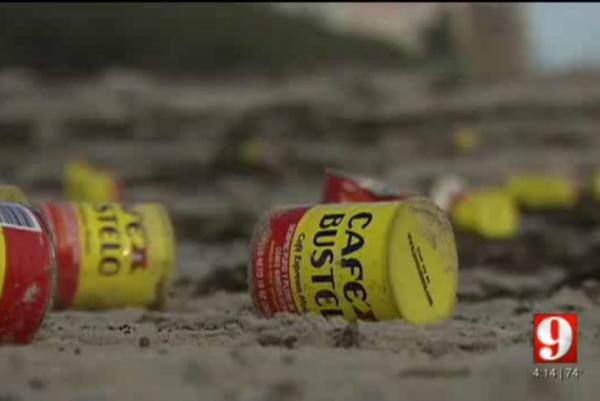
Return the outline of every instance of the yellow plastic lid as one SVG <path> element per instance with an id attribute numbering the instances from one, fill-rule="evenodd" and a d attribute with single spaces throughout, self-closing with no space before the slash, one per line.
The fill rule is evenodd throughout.
<path id="1" fill-rule="evenodd" d="M 70 200 L 82 202 L 115 202 L 120 201 L 120 194 L 119 181 L 115 173 L 109 170 L 92 166 L 86 160 L 76 160 L 68 163 L 65 167 L 64 176 L 66 193 L 66 197 Z"/>
<path id="2" fill-rule="evenodd" d="M 576 203 L 579 194 L 578 183 L 571 179 L 567 176 L 546 174 L 519 174 L 509 177 L 508 184 L 508 189 L 518 203 L 532 209 L 559 208 L 570 208 Z"/>
<path id="3" fill-rule="evenodd" d="M 518 231 L 520 219 L 519 211 L 516 203 L 513 197 L 507 191 L 500 188 L 483 188 L 467 193 L 456 202 L 452 211 L 452 217 L 455 223 L 461 228 L 473 231 L 484 237 L 498 239 L 513 237 Z"/>
<path id="4" fill-rule="evenodd" d="M 389 281 L 393 297 L 399 312 L 408 322 L 419 324 L 434 323 L 450 317 L 455 309 L 458 280 L 458 260 L 454 235 L 449 221 L 444 212 L 431 201 L 423 197 L 408 198 L 399 208 L 392 225 L 389 240 L 388 265 Z"/>

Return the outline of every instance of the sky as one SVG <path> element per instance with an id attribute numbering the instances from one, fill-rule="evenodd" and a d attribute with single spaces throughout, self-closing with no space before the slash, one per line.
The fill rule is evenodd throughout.
<path id="1" fill-rule="evenodd" d="M 578 66 L 589 66 L 600 67 L 600 4 L 594 3 L 528 3 L 527 12 L 529 24 L 529 33 L 533 54 L 534 61 L 541 69 L 556 71 Z"/>

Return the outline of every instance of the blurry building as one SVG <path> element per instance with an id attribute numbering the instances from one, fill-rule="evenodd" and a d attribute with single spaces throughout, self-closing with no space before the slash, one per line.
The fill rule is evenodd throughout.
<path id="1" fill-rule="evenodd" d="M 514 3 L 456 3 L 448 5 L 447 9 L 452 17 L 453 37 L 457 52 L 460 58 L 463 69 L 470 75 L 480 79 L 491 80 L 501 78 L 518 76 L 524 74 L 529 67 L 530 50 L 528 41 L 526 18 L 522 4 Z"/>
<path id="2" fill-rule="evenodd" d="M 464 71 L 471 76 L 483 79 L 493 79 L 519 75 L 525 72 L 528 66 L 528 48 L 525 21 L 522 4 L 513 3 L 374 3 L 271 3 L 280 10 L 289 13 L 307 15 L 319 19 L 331 29 L 348 32 L 379 38 L 416 52 L 424 51 L 423 28 L 434 21 L 441 13 L 447 13 L 451 20 L 451 39 Z"/>
<path id="3" fill-rule="evenodd" d="M 440 8 L 440 3 L 397 3 L 393 2 L 383 3 L 374 2 L 364 3 L 271 3 L 280 10 L 292 14 L 309 16 L 319 20 L 333 30 L 373 37 L 400 45 L 408 49 L 417 51 L 421 49 L 420 29 L 435 17 Z"/>

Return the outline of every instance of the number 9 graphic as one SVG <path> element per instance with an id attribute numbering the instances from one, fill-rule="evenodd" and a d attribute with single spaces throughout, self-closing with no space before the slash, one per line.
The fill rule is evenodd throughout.
<path id="1" fill-rule="evenodd" d="M 544 314 L 535 316 L 535 331 L 534 335 L 535 343 L 535 360 L 538 362 L 575 362 L 577 357 L 577 316 L 573 314 Z"/>

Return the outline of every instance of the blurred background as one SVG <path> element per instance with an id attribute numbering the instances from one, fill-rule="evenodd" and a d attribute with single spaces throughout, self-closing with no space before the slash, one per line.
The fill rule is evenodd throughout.
<path id="1" fill-rule="evenodd" d="M 515 171 L 530 170 L 560 173 L 586 183 L 594 171 L 598 149 L 600 90 L 600 42 L 595 40 L 600 6 L 593 4 L 440 3 L 70 4 L 0 4 L 0 181 L 19 185 L 37 200 L 63 197 L 64 167 L 70 160 L 84 158 L 116 172 L 123 181 L 125 202 L 159 201 L 165 203 L 174 217 L 183 275 L 246 264 L 246 244 L 257 215 L 274 205 L 320 201 L 325 167 L 373 176 L 399 189 L 428 194 L 432 181 L 446 173 L 460 174 L 473 185 L 498 184 Z M 523 260 L 523 249 L 506 246 L 489 258 L 464 259 L 477 263 L 538 266 L 554 262 L 580 264 L 580 258 L 588 257 L 596 242 L 581 246 L 582 234 L 591 239 L 589 231 L 574 231 L 575 250 L 562 236 L 554 241 L 563 245 L 548 262 L 539 252 Z"/>

